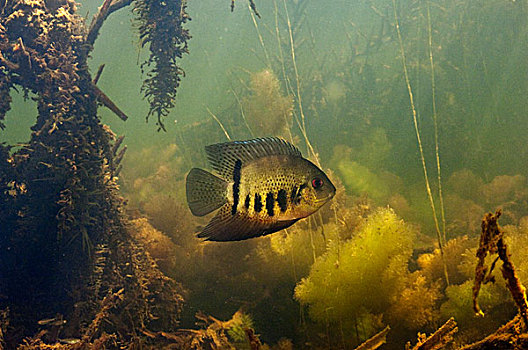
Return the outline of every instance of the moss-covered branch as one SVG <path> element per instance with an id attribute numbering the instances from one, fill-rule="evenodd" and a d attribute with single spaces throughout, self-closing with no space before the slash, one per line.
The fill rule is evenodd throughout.
<path id="1" fill-rule="evenodd" d="M 492 277 L 485 278 L 488 269 L 485 265 L 485 257 L 489 254 L 498 253 L 498 257 L 503 263 L 501 270 L 507 286 L 519 310 L 521 318 L 526 328 L 528 324 L 528 306 L 525 288 L 517 276 L 514 265 L 510 258 L 504 238 L 504 233 L 498 225 L 498 220 L 501 214 L 501 210 L 497 210 L 495 214 L 490 213 L 486 214 L 482 221 L 482 230 L 477 256 L 479 259 L 475 273 L 475 280 L 473 288 L 473 304 L 474 310 L 477 314 L 484 315 L 478 304 L 477 299 L 481 284 L 487 280 L 492 280 Z M 488 276 L 491 276 L 495 262 L 491 266 Z"/>

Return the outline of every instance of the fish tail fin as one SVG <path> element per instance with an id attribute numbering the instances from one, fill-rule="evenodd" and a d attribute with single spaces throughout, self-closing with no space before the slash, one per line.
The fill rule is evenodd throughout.
<path id="1" fill-rule="evenodd" d="M 224 180 L 204 170 L 197 168 L 193 168 L 186 177 L 186 193 L 188 205 L 194 216 L 203 216 L 219 208 L 227 202 L 227 193 L 228 183 Z"/>

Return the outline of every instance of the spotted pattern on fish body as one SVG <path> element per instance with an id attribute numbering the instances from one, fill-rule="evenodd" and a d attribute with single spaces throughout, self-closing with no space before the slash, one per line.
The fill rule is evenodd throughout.
<path id="1" fill-rule="evenodd" d="M 222 183 L 216 175 L 209 174 L 210 182 L 205 171 L 191 170 L 187 179 L 187 194 L 189 206 L 195 215 L 204 215 L 216 209 L 220 208 L 216 215 L 198 236 L 217 241 L 227 241 L 240 240 L 269 234 L 290 226 L 298 220 L 310 215 L 331 199 L 335 193 L 335 188 L 326 175 L 311 162 L 303 158 L 297 148 L 283 140 L 276 138 L 265 138 L 246 141 L 240 141 L 206 146 L 208 158 L 215 170 L 225 182 Z M 215 188 L 224 193 L 223 202 L 218 195 L 214 195 Z M 207 203 L 207 193 L 211 193 L 214 203 Z"/>

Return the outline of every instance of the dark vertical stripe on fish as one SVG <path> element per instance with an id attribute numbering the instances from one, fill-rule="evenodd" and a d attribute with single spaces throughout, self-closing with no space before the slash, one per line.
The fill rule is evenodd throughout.
<path id="1" fill-rule="evenodd" d="M 300 185 L 297 191 L 294 196 L 293 190 L 292 193 L 292 203 L 297 204 L 299 204 L 301 199 L 302 191 L 302 190 L 308 186 L 306 185 L 308 184 L 304 183 Z"/>
<path id="2" fill-rule="evenodd" d="M 260 194 L 256 193 L 255 196 L 254 206 L 254 210 L 257 212 L 260 212 L 262 209 L 262 205 L 261 198 Z"/>
<path id="3" fill-rule="evenodd" d="M 235 164 L 233 172 L 233 181 L 234 179 L 233 188 L 233 203 L 232 210 L 231 212 L 233 216 L 236 214 L 239 201 L 239 195 L 240 195 L 239 191 L 241 174 L 241 170 L 242 164 L 241 160 L 237 159 L 235 162 Z"/>
<path id="4" fill-rule="evenodd" d="M 291 203 L 292 203 L 296 204 L 297 192 L 297 186 L 294 186 L 291 192 L 290 199 Z"/>
<path id="5" fill-rule="evenodd" d="M 245 203 L 244 203 L 246 210 L 249 209 L 250 205 L 250 195 L 248 194 L 245 199 Z"/>
<path id="6" fill-rule="evenodd" d="M 284 189 L 280 189 L 278 192 L 277 199 L 278 204 L 280 208 L 281 212 L 285 212 L 287 208 L 287 193 Z"/>
<path id="7" fill-rule="evenodd" d="M 273 212 L 274 206 L 274 199 L 273 194 L 272 192 L 268 192 L 266 196 L 266 209 L 269 216 L 273 216 L 274 214 L 274 210 Z"/>

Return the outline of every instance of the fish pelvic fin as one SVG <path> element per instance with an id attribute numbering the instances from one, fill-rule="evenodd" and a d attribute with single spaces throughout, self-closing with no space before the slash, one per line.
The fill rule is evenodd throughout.
<path id="1" fill-rule="evenodd" d="M 203 216 L 221 207 L 227 203 L 227 194 L 228 182 L 204 170 L 197 168 L 193 168 L 186 177 L 186 194 L 188 205 L 193 215 L 198 216 Z"/>

